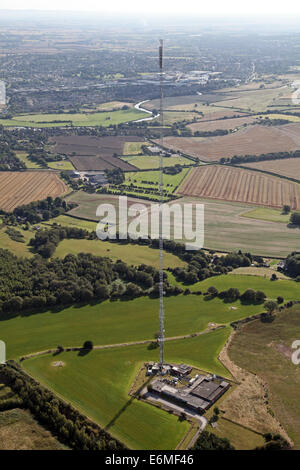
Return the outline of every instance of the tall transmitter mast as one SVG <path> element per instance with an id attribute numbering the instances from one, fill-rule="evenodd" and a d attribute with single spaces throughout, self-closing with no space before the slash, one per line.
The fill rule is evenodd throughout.
<path id="1" fill-rule="evenodd" d="M 160 260 L 159 283 L 160 305 L 159 313 L 160 325 L 160 335 L 159 339 L 160 349 L 160 370 L 161 372 L 163 367 L 164 361 L 164 332 L 165 334 L 164 325 L 164 297 L 163 266 L 163 251 L 164 247 L 163 240 L 163 195 L 163 155 L 162 151 L 163 145 L 163 80 L 163 40 L 160 40 L 159 52 L 160 96 L 160 117 L 161 127 L 160 144 L 161 148 L 160 155 L 160 192 L 159 215 L 159 252 Z"/>

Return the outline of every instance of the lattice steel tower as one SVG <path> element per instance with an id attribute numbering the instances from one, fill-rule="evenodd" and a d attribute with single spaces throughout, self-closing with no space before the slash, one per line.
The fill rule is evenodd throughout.
<path id="1" fill-rule="evenodd" d="M 159 64 L 160 86 L 160 121 L 161 125 L 160 144 L 161 148 L 160 155 L 160 191 L 159 214 L 159 253 L 160 259 L 159 282 L 160 306 L 159 310 L 160 330 L 159 345 L 160 343 L 160 370 L 162 371 L 163 366 L 164 362 L 164 336 L 165 332 L 164 327 L 164 291 L 163 254 L 164 247 L 163 240 L 163 200 L 164 196 L 163 187 L 163 151 L 162 153 L 163 145 L 163 77 L 163 40 L 160 40 L 159 53 Z"/>

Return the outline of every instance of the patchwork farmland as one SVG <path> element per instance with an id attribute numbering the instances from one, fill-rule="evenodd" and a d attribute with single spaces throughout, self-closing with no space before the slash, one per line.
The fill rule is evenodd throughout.
<path id="1" fill-rule="evenodd" d="M 119 155 L 123 155 L 123 150 L 126 142 L 144 142 L 144 139 L 138 136 L 114 136 L 98 137 L 82 135 L 70 135 L 68 136 L 57 136 L 49 138 L 49 143 L 53 145 L 53 152 L 56 153 L 68 155 L 100 155 L 103 157 L 107 157 L 111 156 L 115 153 Z"/>
<path id="2" fill-rule="evenodd" d="M 143 138 L 136 136 L 125 136 L 127 137 L 113 136 L 100 137 L 71 135 L 69 136 L 59 136 L 50 138 L 49 143 L 53 145 L 52 150 L 53 152 L 69 156 L 70 160 L 76 169 L 80 171 L 97 170 L 110 170 L 116 168 L 120 168 L 125 171 L 131 171 L 136 169 L 136 167 L 116 157 L 116 155 L 123 155 L 124 151 L 129 143 L 136 143 L 140 144 L 144 142 Z"/>
<path id="3" fill-rule="evenodd" d="M 247 203 L 281 208 L 285 204 L 290 205 L 293 210 L 300 209 L 300 193 L 298 184 L 294 183 L 275 177 L 258 173 L 250 170 L 220 166 L 211 165 L 209 166 L 194 168 L 189 175 L 184 181 L 177 192 L 183 195 L 224 200 L 229 201 Z"/>
<path id="4" fill-rule="evenodd" d="M 27 204 L 31 202 L 44 199 L 49 196 L 55 197 L 60 196 L 66 193 L 68 189 L 66 185 L 59 177 L 56 173 L 48 171 L 40 171 L 29 172 L 0 172 L 0 208 L 8 212 L 13 211 L 18 206 Z"/>
<path id="5" fill-rule="evenodd" d="M 166 137 L 164 141 L 165 146 L 174 151 L 180 151 L 184 153 L 198 158 L 201 160 L 209 162 L 217 161 L 224 157 L 232 157 L 236 155 L 257 155 L 265 153 L 276 152 L 293 151 L 300 148 L 300 123 L 293 123 L 286 125 L 269 127 L 258 125 L 249 126 L 237 132 L 223 136 L 211 137 L 205 139 L 198 137 Z"/>

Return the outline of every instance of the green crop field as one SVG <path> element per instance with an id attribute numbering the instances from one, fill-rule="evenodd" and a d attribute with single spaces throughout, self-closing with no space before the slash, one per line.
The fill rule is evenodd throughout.
<path id="1" fill-rule="evenodd" d="M 0 121 L 3 126 L 16 127 L 43 127 L 78 126 L 105 126 L 116 125 L 122 123 L 139 119 L 145 116 L 146 113 L 133 109 L 126 110 L 120 110 L 108 112 L 85 113 L 67 114 L 69 113 L 55 114 L 26 114 L 14 116 L 12 119 L 4 119 Z"/>
<path id="2" fill-rule="evenodd" d="M 121 259 L 128 264 L 133 265 L 147 264 L 159 268 L 159 251 L 146 246 L 142 246 L 131 244 L 120 244 L 107 241 L 95 240 L 88 240 L 66 239 L 59 243 L 54 256 L 63 257 L 67 254 L 90 253 L 96 256 L 106 256 L 114 260 Z M 173 268 L 187 265 L 176 256 L 170 253 L 165 253 L 164 260 L 165 266 Z"/>
<path id="3" fill-rule="evenodd" d="M 131 155 L 133 156 L 128 156 L 121 158 L 125 161 L 135 166 L 140 169 L 158 169 L 160 164 L 160 156 L 140 155 Z M 166 167 L 175 166 L 176 164 L 183 165 L 191 165 L 195 163 L 192 160 L 178 155 L 172 155 L 171 157 L 167 157 L 163 159 L 163 165 Z"/>
<path id="4" fill-rule="evenodd" d="M 287 224 L 289 223 L 290 218 L 290 214 L 284 214 L 283 215 L 282 210 L 278 209 L 264 208 L 256 208 L 256 209 L 248 211 L 241 215 L 244 217 L 255 219 L 268 221 L 275 222 L 281 222 Z"/>
<path id="5" fill-rule="evenodd" d="M 299 306 L 295 306 L 290 309 L 278 313 L 274 321 L 270 323 L 252 322 L 244 326 L 235 336 L 230 346 L 229 353 L 232 360 L 241 367 L 258 375 L 268 384 L 268 394 L 269 406 L 294 442 L 296 450 L 300 450 L 300 403 L 299 398 L 300 376 L 300 367 L 291 362 L 292 343 L 300 338 L 300 325 L 299 320 L 300 310 Z"/>
<path id="6" fill-rule="evenodd" d="M 178 418 L 148 404 L 131 399 L 128 393 L 138 369 L 145 360 L 158 360 L 158 350 L 148 350 L 146 345 L 140 345 L 107 350 L 94 351 L 82 357 L 73 352 L 63 353 L 57 356 L 57 360 L 65 362 L 65 367 L 53 367 L 52 362 L 56 359 L 51 356 L 47 356 L 31 359 L 22 363 L 27 371 L 101 425 L 131 448 L 138 449 L 174 449 L 189 428 L 188 422 L 180 422 Z M 218 353 L 222 348 L 229 334 L 229 327 L 199 337 L 183 340 L 179 340 L 166 343 L 165 350 L 166 358 L 171 362 L 185 362 L 219 374 L 227 375 L 227 371 L 217 360 Z"/>

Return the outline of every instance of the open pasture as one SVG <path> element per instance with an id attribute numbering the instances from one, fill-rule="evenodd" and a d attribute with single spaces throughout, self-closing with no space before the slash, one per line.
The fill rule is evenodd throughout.
<path id="1" fill-rule="evenodd" d="M 290 309 L 279 312 L 272 323 L 262 323 L 258 320 L 247 324 L 235 335 L 229 349 L 230 358 L 239 366 L 261 377 L 268 385 L 268 396 L 269 406 L 275 414 L 295 444 L 295 449 L 300 450 L 300 413 L 299 402 L 300 368 L 291 362 L 292 343 L 300 337 L 299 315 L 300 311 L 299 306 L 296 305 Z"/>
<path id="2" fill-rule="evenodd" d="M 159 169 L 160 161 L 160 157 L 157 155 L 152 156 L 150 155 L 133 155 L 131 156 L 127 156 L 122 158 L 123 160 L 137 168 L 142 170 L 149 169 Z M 191 165 L 195 163 L 192 160 L 184 157 L 177 154 L 174 154 L 169 157 L 163 158 L 163 167 L 169 167 L 177 165 Z"/>
<path id="3" fill-rule="evenodd" d="M 81 411 L 90 417 L 123 442 L 129 447 L 135 449 L 174 449 L 189 429 L 188 421 L 181 421 L 176 417 L 147 403 L 132 399 L 128 394 L 138 370 L 146 360 L 158 361 L 158 350 L 148 350 L 146 344 L 99 351 L 95 350 L 81 358 L 76 352 L 63 353 L 58 357 L 65 363 L 65 367 L 58 368 L 52 367 L 53 357 L 49 355 L 30 359 L 24 362 L 25 369 L 37 379 L 53 390 Z M 197 337 L 188 339 L 166 342 L 165 348 L 166 360 L 172 362 L 184 362 L 197 366 L 202 369 L 222 375 L 228 375 L 227 371 L 217 359 L 218 353 L 222 348 L 230 332 L 229 327 Z"/>
<path id="4" fill-rule="evenodd" d="M 27 172 L 0 172 L 0 208 L 8 212 L 21 205 L 27 204 L 31 202 L 44 199 L 49 196 L 55 197 L 60 196 L 67 192 L 68 189 L 66 185 L 59 177 L 56 173 L 48 171 L 29 171 Z"/>
<path id="5" fill-rule="evenodd" d="M 117 214 L 117 221 L 118 217 L 119 197 L 114 195 L 109 194 L 91 193 L 91 194 L 84 192 L 78 191 L 71 194 L 66 197 L 66 200 L 70 202 L 74 202 L 79 205 L 73 209 L 68 213 L 71 215 L 86 220 L 86 219 L 97 222 L 99 219 L 96 215 L 97 207 L 101 204 L 111 204 L 115 207 Z M 129 208 L 132 204 L 141 203 L 146 206 L 150 207 L 150 202 L 143 199 L 128 197 L 127 199 L 128 206 Z"/>
<path id="6" fill-rule="evenodd" d="M 216 130 L 233 130 L 245 126 L 254 122 L 256 118 L 255 116 L 247 116 L 243 117 L 228 119 L 222 119 L 211 121 L 200 121 L 196 123 L 191 124 L 186 127 L 190 128 L 194 132 L 198 131 L 203 132 L 208 132 L 206 131 L 212 132 Z"/>
<path id="7" fill-rule="evenodd" d="M 291 151 L 296 150 L 300 148 L 300 123 L 295 123 L 286 125 L 269 127 L 258 125 L 248 126 L 236 132 L 224 136 L 220 136 L 205 138 L 189 137 L 166 137 L 163 144 L 168 148 L 174 151 L 180 151 L 187 154 L 208 162 L 220 160 L 223 157 L 232 157 L 235 155 L 257 155 L 265 153 Z"/>
<path id="8" fill-rule="evenodd" d="M 299 185 L 295 183 L 275 177 L 256 172 L 236 168 L 221 166 L 210 165 L 201 167 L 193 168 L 189 175 L 184 181 L 177 192 L 183 195 L 205 198 L 219 199 L 229 201 L 282 208 L 285 204 L 290 205 L 293 210 L 300 210 L 300 192 Z"/>
<path id="9" fill-rule="evenodd" d="M 142 297 L 132 300 L 107 301 L 91 305 L 77 305 L 65 308 L 49 310 L 39 313 L 33 312 L 1 320 L 1 339 L 7 343 L 7 355 L 8 359 L 17 358 L 23 355 L 54 348 L 60 343 L 65 347 L 80 347 L 86 339 L 93 341 L 94 345 L 107 345 L 146 340 L 152 340 L 157 330 L 158 307 L 157 298 Z M 166 337 L 175 337 L 204 331 L 210 322 L 221 324 L 226 324 L 264 311 L 263 304 L 248 305 L 238 301 L 232 302 L 225 302 L 217 297 L 206 301 L 203 295 L 179 295 L 165 298 L 165 321 Z M 273 282 L 266 278 L 256 276 L 234 275 L 220 275 L 189 286 L 190 290 L 206 292 L 210 286 L 214 286 L 220 291 L 235 287 L 242 293 L 249 288 L 264 291 L 267 297 L 274 300 L 279 295 L 283 296 L 285 300 L 300 300 L 300 293 L 296 282 L 289 280 L 280 280 Z"/>
<path id="10" fill-rule="evenodd" d="M 269 221 L 269 215 L 262 214 L 261 217 L 247 218 L 251 205 L 212 199 L 203 199 L 187 197 L 174 201 L 178 204 L 191 203 L 197 204 L 201 203 L 204 204 L 205 231 L 204 236 L 204 247 L 210 249 L 221 251 L 235 251 L 240 250 L 263 256 L 281 257 L 285 257 L 291 252 L 299 249 L 299 229 L 292 229 L 287 226 L 288 221 L 282 224 L 281 219 L 278 221 L 278 213 L 282 212 L 277 209 L 276 214 L 277 219 L 274 221 Z M 271 209 L 260 206 L 256 206 L 254 211 L 270 211 Z M 192 219 L 190 223 L 192 228 Z"/>
<path id="11" fill-rule="evenodd" d="M 47 127 L 69 127 L 73 126 L 84 127 L 102 126 L 106 127 L 140 119 L 146 116 L 144 112 L 134 109 L 130 109 L 126 110 L 120 110 L 89 113 L 85 112 L 80 113 L 42 114 L 25 114 L 17 115 L 9 119 L 0 120 L 3 126 L 14 127 L 36 127 L 40 128 Z"/>
<path id="12" fill-rule="evenodd" d="M 98 239 L 94 240 L 88 240 L 66 239 L 60 242 L 53 256 L 62 258 L 68 254 L 90 253 L 95 256 L 108 257 L 114 261 L 116 261 L 120 259 L 129 265 L 137 265 L 144 264 L 153 266 L 158 269 L 160 264 L 159 255 L 159 250 L 145 246 L 130 244 L 121 244 L 108 241 L 102 241 Z M 176 256 L 170 253 L 165 253 L 164 258 L 164 264 L 166 268 L 185 267 L 186 263 Z M 96 228 L 96 224 L 94 224 L 94 231 Z"/>
<path id="13" fill-rule="evenodd" d="M 238 89 L 232 93 L 235 96 L 229 96 L 232 95 L 228 93 L 226 99 L 222 101 L 218 101 L 217 105 L 224 106 L 229 106 L 236 109 L 240 109 L 245 111 L 258 112 L 266 111 L 270 106 L 276 105 L 280 103 L 284 99 L 289 99 L 291 103 L 291 88 L 285 86 L 281 86 L 276 88 L 268 88 L 249 90 L 239 91 Z"/>

